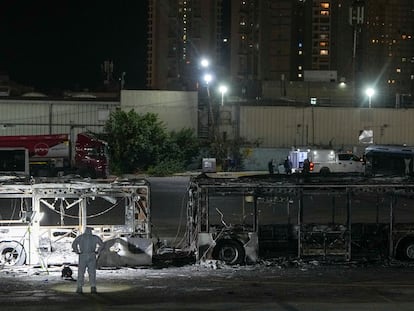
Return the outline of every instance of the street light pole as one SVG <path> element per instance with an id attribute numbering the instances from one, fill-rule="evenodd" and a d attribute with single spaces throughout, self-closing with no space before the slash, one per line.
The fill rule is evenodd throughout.
<path id="1" fill-rule="evenodd" d="M 207 73 L 208 74 L 205 74 L 203 78 L 206 84 L 207 98 L 209 115 L 209 119 L 208 124 L 212 126 L 211 127 L 210 138 L 214 138 L 216 134 L 216 125 L 215 123 L 213 110 L 211 100 L 210 91 L 210 87 L 209 85 L 213 78 L 211 74 Z"/>
<path id="2" fill-rule="evenodd" d="M 204 80 L 206 84 L 208 98 L 210 99 L 210 93 L 209 84 L 212 80 L 212 75 L 210 74 L 205 74 L 204 76 Z"/>
<path id="3" fill-rule="evenodd" d="M 224 104 L 224 95 L 227 91 L 228 90 L 227 86 L 223 85 L 220 85 L 219 88 L 219 90 L 221 94 L 221 106 L 225 105 Z"/>

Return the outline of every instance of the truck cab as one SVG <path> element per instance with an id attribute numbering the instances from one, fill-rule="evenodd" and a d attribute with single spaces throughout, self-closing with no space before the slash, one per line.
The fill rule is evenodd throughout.
<path id="1" fill-rule="evenodd" d="M 108 145 L 106 141 L 101 140 L 94 136 L 90 134 L 85 133 L 81 133 L 77 135 L 77 139 L 75 147 L 75 165 L 78 169 L 81 176 L 88 176 L 94 178 L 107 178 L 109 174 L 109 165 L 108 161 L 109 157 Z"/>

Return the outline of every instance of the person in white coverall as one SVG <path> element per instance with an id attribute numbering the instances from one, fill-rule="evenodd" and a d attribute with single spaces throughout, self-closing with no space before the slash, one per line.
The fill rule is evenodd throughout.
<path id="1" fill-rule="evenodd" d="M 96 286 L 96 254 L 99 253 L 103 246 L 103 242 L 100 237 L 92 234 L 92 228 L 87 227 L 84 233 L 75 238 L 72 244 L 73 251 L 79 254 L 78 272 L 77 285 L 76 293 L 82 293 L 82 288 L 84 284 L 84 276 L 86 269 L 88 269 L 89 281 L 91 288 L 91 293 L 97 293 Z"/>

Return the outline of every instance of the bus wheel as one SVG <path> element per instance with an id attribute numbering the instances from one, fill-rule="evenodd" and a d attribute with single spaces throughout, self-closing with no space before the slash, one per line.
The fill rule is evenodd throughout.
<path id="1" fill-rule="evenodd" d="M 22 265 L 25 263 L 26 257 L 26 253 L 23 247 L 20 243 L 13 241 L 10 241 L 6 242 L 0 242 L 0 265 L 11 266 L 17 266 Z"/>
<path id="2" fill-rule="evenodd" d="M 405 260 L 414 261 L 414 239 L 409 239 L 403 243 L 400 249 L 400 256 L 402 260 Z"/>
<path id="3" fill-rule="evenodd" d="M 233 240 L 227 239 L 219 241 L 214 249 L 213 254 L 213 258 L 217 260 L 221 260 L 227 264 L 240 264 L 244 263 L 245 257 L 245 252 L 240 242 Z"/>

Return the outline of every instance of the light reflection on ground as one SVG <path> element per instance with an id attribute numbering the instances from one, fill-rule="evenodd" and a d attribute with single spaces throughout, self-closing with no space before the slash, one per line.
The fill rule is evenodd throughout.
<path id="1" fill-rule="evenodd" d="M 97 289 L 98 293 L 105 293 L 114 292 L 125 291 L 131 289 L 131 286 L 126 285 L 114 284 L 109 285 L 101 284 L 103 285 L 98 285 Z M 59 292 L 71 293 L 75 293 L 76 291 L 76 284 L 74 281 L 73 283 L 67 284 L 59 284 L 52 287 L 50 288 L 52 289 Z M 83 289 L 83 293 L 86 294 L 90 294 L 90 287 L 84 285 Z"/>

